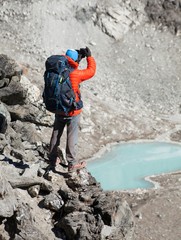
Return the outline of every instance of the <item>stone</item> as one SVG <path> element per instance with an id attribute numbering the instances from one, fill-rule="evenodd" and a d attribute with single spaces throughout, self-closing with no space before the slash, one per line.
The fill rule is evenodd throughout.
<path id="1" fill-rule="evenodd" d="M 53 191 L 53 188 L 52 183 L 51 185 L 48 181 L 44 180 L 41 184 L 40 186 L 42 191 L 44 191 L 48 192 L 48 193 Z"/>
<path id="2" fill-rule="evenodd" d="M 92 180 L 94 183 L 94 178 L 90 175 L 86 169 L 87 168 L 81 169 L 76 172 L 72 172 L 74 173 L 70 174 L 70 176 L 66 181 L 67 185 L 73 190 L 76 190 L 78 188 L 82 188 L 88 186 Z"/>
<path id="3" fill-rule="evenodd" d="M 75 198 L 71 199 L 69 199 L 66 203 L 64 207 L 64 211 L 66 214 L 69 213 L 76 211 L 79 211 L 84 208 L 84 204 L 82 204 L 79 200 L 77 195 Z"/>
<path id="4" fill-rule="evenodd" d="M 29 193 L 31 197 L 37 197 L 39 194 L 40 189 L 40 185 L 35 185 L 33 186 L 28 188 L 28 193 Z"/>
<path id="5" fill-rule="evenodd" d="M 8 144 L 8 141 L 6 139 L 4 134 L 0 133 L 0 153 L 3 153 L 4 149 Z"/>
<path id="6" fill-rule="evenodd" d="M 4 222 L 6 221 L 0 221 L 0 239 L 3 240 L 9 240 L 9 235 L 7 231 L 5 229 L 5 223 Z"/>
<path id="7" fill-rule="evenodd" d="M 16 211 L 16 206 L 17 202 L 13 189 L 2 173 L 1 168 L 0 171 L 0 217 L 6 218 L 7 217 L 11 217 L 14 213 L 15 209 Z"/>
<path id="8" fill-rule="evenodd" d="M 59 221 L 58 226 L 60 228 L 64 230 L 68 239 L 72 239 L 91 240 L 101 240 L 101 232 L 103 225 L 103 223 L 99 216 L 95 216 L 95 215 L 84 212 L 74 212 L 67 215 Z"/>
<path id="9" fill-rule="evenodd" d="M 25 177 L 29 177 L 29 178 L 33 177 L 31 178 L 38 176 L 38 172 L 40 164 L 38 163 L 32 163 L 34 164 L 29 164 L 29 167 L 25 169 L 25 170 L 22 176 Z"/>
<path id="10" fill-rule="evenodd" d="M 134 225 L 134 220 L 133 215 L 130 208 L 128 204 L 119 197 L 112 193 L 106 192 L 108 193 L 103 192 L 95 201 L 93 205 L 94 209 L 95 209 L 95 213 L 100 214 L 105 225 L 116 227 L 116 230 L 114 234 L 117 235 L 119 231 L 119 235 L 125 236 L 130 233 L 130 230 L 133 229 Z M 124 226 L 124 228 L 121 227 Z"/>
<path id="11" fill-rule="evenodd" d="M 112 226 L 104 225 L 102 231 L 101 230 L 101 235 L 103 239 L 109 239 L 109 238 L 112 234 L 112 233 L 116 231 L 116 227 Z"/>
<path id="12" fill-rule="evenodd" d="M 118 40 L 122 39 L 125 34 L 130 30 L 136 26 L 139 26 L 142 21 L 143 23 L 146 19 L 145 13 L 144 11 L 144 7 L 140 2 L 136 0 L 136 1 L 124 4 L 126 3 L 123 2 L 115 1 L 114 6 L 111 2 L 105 1 L 103 1 L 97 5 L 94 11 L 94 14 L 93 19 L 94 23 L 100 27 L 103 32 L 116 40 Z M 136 14 L 137 11 L 139 11 L 139 15 Z"/>
<path id="13" fill-rule="evenodd" d="M 20 84 L 19 81 L 18 77 L 14 78 L 12 78 L 11 82 L 8 86 L 3 88 L 0 92 L 0 100 L 4 103 L 8 105 L 25 104 L 26 96 L 26 92 Z"/>
<path id="14" fill-rule="evenodd" d="M 158 1 L 154 1 L 148 0 L 147 3 L 145 10 L 148 15 L 150 21 L 155 23 L 164 30 L 165 27 L 173 34 L 179 35 L 180 30 L 181 26 L 180 21 L 177 20 L 181 18 L 181 16 L 180 12 L 181 8 L 179 1 L 175 0 L 171 1 L 170 0 Z"/>
<path id="15" fill-rule="evenodd" d="M 51 193 L 45 197 L 44 200 L 43 204 L 45 208 L 49 209 L 56 212 L 60 211 L 60 210 L 63 206 L 64 205 L 64 201 L 62 200 L 61 196 L 56 193 Z"/>
<path id="16" fill-rule="evenodd" d="M 27 91 L 27 94 L 26 99 L 27 103 L 34 103 L 38 101 L 40 99 L 41 95 L 40 89 L 34 84 L 32 84 L 28 78 L 26 76 L 22 75 L 20 81 L 21 86 Z"/>
<path id="17" fill-rule="evenodd" d="M 4 115 L 0 113 L 0 133 L 5 133 L 7 128 L 7 121 Z"/>
<path id="18" fill-rule="evenodd" d="M 7 109 L 3 103 L 1 101 L 0 103 L 0 133 L 6 134 L 4 133 L 6 132 L 9 122 L 10 124 L 11 118 L 11 117 Z"/>
<path id="19" fill-rule="evenodd" d="M 17 104 L 12 106 L 10 105 L 8 106 L 8 110 L 10 113 L 14 121 L 18 120 L 23 121 L 24 121 L 36 124 L 40 124 L 40 125 L 49 127 L 52 126 L 52 125 L 54 121 L 54 115 L 51 113 L 46 111 L 43 107 L 41 102 L 39 102 L 38 101 L 37 106 L 30 103 L 21 105 L 17 103 Z M 42 110 L 41 108 L 42 106 Z"/>
<path id="20" fill-rule="evenodd" d="M 23 160 L 25 157 L 24 152 L 20 150 L 12 149 L 10 153 L 10 155 L 16 158 L 16 159 Z"/>
<path id="21" fill-rule="evenodd" d="M 3 74 L 1 74 L 1 79 L 3 79 L 3 76 L 7 76 L 11 79 L 14 76 L 18 76 L 20 81 L 20 77 L 22 73 L 22 69 L 20 67 L 16 62 L 15 60 L 11 58 L 4 54 L 0 54 L 0 68 L 2 72 L 3 70 Z"/>
<path id="22" fill-rule="evenodd" d="M 44 179 L 37 177 L 26 177 L 20 176 L 15 178 L 11 177 L 8 180 L 12 187 L 15 188 L 28 188 L 35 185 L 40 185 L 40 189 L 44 191 L 51 192 L 53 188 L 52 189 L 52 185 L 49 182 Z"/>
<path id="23" fill-rule="evenodd" d="M 15 239 L 19 239 L 17 238 L 20 237 L 23 239 L 41 240 L 43 239 L 48 240 L 48 239 L 34 224 L 30 209 L 30 207 L 28 204 L 20 203 L 17 209 L 15 221 L 16 221 L 17 232 Z"/>

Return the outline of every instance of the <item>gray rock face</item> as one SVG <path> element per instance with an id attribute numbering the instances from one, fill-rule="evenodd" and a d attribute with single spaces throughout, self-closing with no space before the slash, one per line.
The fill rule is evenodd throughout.
<path id="1" fill-rule="evenodd" d="M 100 217 L 99 216 L 95 217 L 94 215 L 84 212 L 73 212 L 64 217 L 59 223 L 60 227 L 64 229 L 65 232 L 68 239 L 74 239 L 93 240 L 101 240 L 101 230 L 103 226 L 103 223 Z"/>
<path id="2" fill-rule="evenodd" d="M 18 77 L 16 79 L 20 80 L 20 75 L 22 74 L 22 70 L 21 69 L 17 64 L 15 61 L 16 60 L 10 59 L 7 55 L 1 54 L 0 55 L 0 88 L 2 88 L 8 86 L 12 79 L 12 78 L 17 76 Z"/>
<path id="3" fill-rule="evenodd" d="M 4 175 L 3 176 L 1 169 L 0 172 L 0 217 L 4 217 L 7 218 L 13 216 L 15 209 L 16 211 L 17 200 L 14 193 L 13 189 L 10 184 L 6 179 Z"/>
<path id="4" fill-rule="evenodd" d="M 15 216 L 15 220 L 17 224 L 17 232 L 20 232 L 17 234 L 15 234 L 15 238 L 13 239 L 22 239 L 29 240 L 27 239 L 37 240 L 41 240 L 43 239 L 48 240 L 48 239 L 34 224 L 33 217 L 30 212 L 30 207 L 27 205 L 22 203 L 18 208 Z"/>
<path id="5" fill-rule="evenodd" d="M 61 196 L 60 196 L 57 194 L 50 193 L 49 195 L 45 197 L 44 201 L 43 205 L 44 203 L 44 207 L 49 209 L 53 211 L 59 211 L 62 207 L 64 204 L 63 200 L 62 200 Z"/>
<path id="6" fill-rule="evenodd" d="M 4 133 L 3 134 L 6 132 L 8 124 L 10 123 L 11 119 L 9 112 L 5 106 L 1 101 L 0 104 L 0 133 Z"/>
<path id="7" fill-rule="evenodd" d="M 76 173 L 71 174 L 66 181 L 69 187 L 73 191 L 64 191 L 60 191 L 60 194 L 64 200 L 65 204 L 62 210 L 62 217 L 59 221 L 56 226 L 60 231 L 64 231 L 68 239 L 103 239 L 107 237 L 113 239 L 117 236 L 119 236 L 119 239 L 128 239 L 132 234 L 134 223 L 132 214 L 128 204 L 115 195 L 111 193 L 104 193 L 100 186 L 90 174 L 85 170 L 80 170 L 78 174 Z M 105 234 L 105 230 L 104 230 L 107 226 L 111 226 L 111 230 Z"/>
<path id="8" fill-rule="evenodd" d="M 99 184 L 85 169 L 71 174 L 65 174 L 65 178 L 57 173 L 51 173 L 51 182 L 44 179 L 44 175 L 47 164 L 44 159 L 46 155 L 44 135 L 40 136 L 39 129 L 35 123 L 39 122 L 41 126 L 46 125 L 46 119 L 40 116 L 46 116 L 46 112 L 41 111 L 41 104 L 38 100 L 38 94 L 34 96 L 30 93 L 28 95 L 28 89 L 34 89 L 30 83 L 25 87 L 18 81 L 14 78 L 10 81 L 9 86 L 4 86 L 1 99 L 7 105 L 7 109 L 1 103 L 1 111 L 8 126 L 6 130 L 0 135 L 1 143 L 0 147 L 1 153 L 0 164 L 0 168 L 3 172 L 0 179 L 0 216 L 7 221 L 1 227 L 3 231 L 2 237 L 6 237 L 6 234 L 15 240 L 30 239 L 36 240 L 43 239 L 52 239 L 52 225 L 44 218 L 32 210 L 34 207 L 38 211 L 38 206 L 41 206 L 43 212 L 46 216 L 47 211 L 50 213 L 47 219 L 51 220 L 54 230 L 58 236 L 64 239 L 91 239 L 104 239 L 105 234 L 101 233 L 108 225 L 103 216 L 109 212 L 109 218 L 112 219 L 109 224 L 112 228 L 105 236 L 116 236 L 116 233 L 123 237 L 127 236 L 130 229 L 128 229 L 129 221 L 132 221 L 131 214 L 125 218 L 128 206 L 125 203 L 116 201 L 115 209 L 112 212 L 105 208 L 110 205 L 106 202 L 103 210 L 101 205 L 97 205 L 97 200 L 103 192 Z M 40 226 L 34 223 L 37 218 Z M 31 101 L 37 101 L 33 106 Z M 65 171 L 62 167 L 60 173 Z M 47 231 L 48 237 L 43 233 Z M 12 102 L 15 97 L 17 101 Z M 32 199 L 31 203 L 29 200 L 30 196 Z M 2 122 L 1 127 L 5 127 Z M 124 212 L 121 216 L 120 212 Z M 31 205 L 33 201 L 33 208 Z"/>
<path id="9" fill-rule="evenodd" d="M 94 206 L 95 212 L 100 214 L 105 225 L 112 227 L 111 236 L 113 239 L 117 236 L 123 237 L 121 238 L 128 237 L 129 239 L 129 233 L 133 230 L 134 222 L 134 221 L 131 210 L 126 202 L 121 200 L 121 198 L 111 193 L 103 193 L 101 194 L 100 194 L 96 200 L 95 199 Z"/>
<path id="10" fill-rule="evenodd" d="M 166 26 L 173 34 L 180 35 L 181 33 L 181 8 L 180 1 L 176 0 L 171 0 L 173 1 L 168 0 L 156 1 L 148 0 L 147 3 L 147 5 L 145 9 L 148 15 L 150 20 L 155 23 L 159 25 L 160 24 L 164 27 Z"/>
<path id="11" fill-rule="evenodd" d="M 38 172 L 35 166 L 29 164 L 29 169 L 22 173 L 16 169 L 16 165 L 11 167 L 8 172 L 9 165 L 4 162 L 0 161 L 0 166 L 5 175 L 1 175 L 0 182 L 0 216 L 4 218 L 9 218 L 6 224 L 8 227 L 8 234 L 14 239 L 31 239 L 45 239 L 49 239 L 42 231 L 41 224 L 48 226 L 44 219 L 39 225 L 35 225 L 34 218 L 40 217 L 36 210 L 33 214 L 32 209 L 41 206 L 43 212 L 50 211 L 55 231 L 60 237 L 66 236 L 66 239 L 100 239 L 104 239 L 104 236 L 113 238 L 118 235 L 121 239 L 126 239 L 127 235 L 132 236 L 132 232 L 134 224 L 129 206 L 113 194 L 105 194 L 102 190 L 100 186 L 92 176 L 84 169 L 74 173 L 65 175 L 65 178 L 58 174 L 64 170 L 60 166 L 58 172 L 53 174 L 52 183 L 47 181 L 42 177 L 38 177 Z M 61 181 L 61 185 L 57 187 L 55 184 L 55 176 L 57 179 L 57 183 Z M 111 227 L 111 231 L 104 231 L 108 226 Z M 29 197 L 33 197 L 31 203 Z M 33 202 L 34 207 L 30 206 Z M 40 195 L 42 191 L 44 195 Z M 20 191 L 17 189 L 24 189 Z"/>
<path id="12" fill-rule="evenodd" d="M 13 105 L 20 104 L 20 105 L 25 103 L 26 96 L 26 92 L 23 88 L 19 83 L 19 78 L 15 76 L 15 77 L 12 78 L 10 84 L 6 87 L 0 93 L 0 100 L 5 103 L 9 105 Z"/>
<path id="13" fill-rule="evenodd" d="M 116 40 L 118 40 L 122 39 L 125 34 L 129 31 L 133 29 L 134 29 L 147 20 L 147 18 L 144 9 L 144 4 L 139 0 L 135 0 L 134 2 L 129 0 L 122 2 L 116 0 L 113 5 L 110 1 L 104 0 L 92 6 L 80 7 L 78 9 L 75 16 L 77 20 L 83 23 L 85 23 L 88 21 L 93 20 L 94 24 L 98 26 L 104 33 L 113 38 Z M 139 14 L 136 13 L 139 12 Z"/>
<path id="14" fill-rule="evenodd" d="M 140 2 L 142 1 L 137 0 L 133 2 L 128 0 L 124 2 L 116 1 L 115 0 L 113 5 L 110 1 L 104 0 L 97 4 L 94 15 L 93 14 L 94 23 L 98 25 L 102 30 L 105 33 L 116 40 L 118 40 L 122 39 L 125 34 L 126 33 L 132 29 L 134 29 L 138 26 L 143 22 L 146 21 L 146 18 L 144 10 L 144 5 Z M 139 10 L 139 16 L 137 13 Z"/>
<path id="15" fill-rule="evenodd" d="M 4 115 L 0 113 L 0 133 L 5 133 L 7 128 L 7 121 Z"/>
<path id="16" fill-rule="evenodd" d="M 5 55 L 1 54 L 0 57 L 0 73 L 1 71 L 0 78 L 0 88 L 4 88 L 3 91 L 0 91 L 0 99 L 1 101 L 10 105 L 14 105 L 18 103 L 22 104 L 24 99 L 26 98 L 26 94 L 22 87 L 17 83 L 20 81 L 20 77 L 22 73 L 22 71 L 21 69 L 16 63 L 13 59 L 11 59 Z"/>

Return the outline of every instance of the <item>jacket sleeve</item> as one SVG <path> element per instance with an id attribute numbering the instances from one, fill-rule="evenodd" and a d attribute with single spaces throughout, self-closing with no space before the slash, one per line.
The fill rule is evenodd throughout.
<path id="1" fill-rule="evenodd" d="M 91 56 L 89 57 L 87 57 L 87 68 L 82 70 L 77 70 L 77 73 L 80 80 L 80 82 L 87 80 L 94 76 L 96 71 L 96 64 L 95 59 Z"/>

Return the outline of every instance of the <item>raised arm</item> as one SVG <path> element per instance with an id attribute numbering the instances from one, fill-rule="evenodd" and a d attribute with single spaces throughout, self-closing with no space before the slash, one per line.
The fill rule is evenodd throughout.
<path id="1" fill-rule="evenodd" d="M 81 82 L 87 80 L 91 78 L 95 75 L 96 69 L 96 64 L 95 60 L 92 56 L 88 56 L 86 60 L 87 60 L 87 68 L 82 70 L 77 70 L 77 74 L 79 75 L 79 80 L 80 78 Z"/>

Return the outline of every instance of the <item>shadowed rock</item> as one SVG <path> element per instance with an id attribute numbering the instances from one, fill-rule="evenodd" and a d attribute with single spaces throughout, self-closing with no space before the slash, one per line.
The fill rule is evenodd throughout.
<path id="1" fill-rule="evenodd" d="M 5 106 L 1 101 L 0 104 L 0 133 L 4 133 L 3 134 L 6 132 L 8 124 L 10 123 L 11 119 L 9 112 Z"/>
<path id="2" fill-rule="evenodd" d="M 43 204 L 45 208 L 55 211 L 59 211 L 61 209 L 64 204 L 63 200 L 62 200 L 61 196 L 60 196 L 56 193 L 51 193 L 45 197 Z"/>
<path id="3" fill-rule="evenodd" d="M 180 1 L 176 0 L 171 0 L 173 1 L 168 0 L 158 1 L 148 0 L 147 3 L 147 5 L 145 9 L 148 15 L 150 20 L 158 25 L 160 24 L 162 27 L 167 26 L 171 33 L 175 34 L 180 35 L 181 31 L 181 6 Z"/>
<path id="4" fill-rule="evenodd" d="M 16 208 L 17 202 L 17 200 L 14 193 L 13 189 L 10 184 L 2 174 L 1 169 L 0 171 L 0 217 L 11 217 L 13 215 Z"/>

